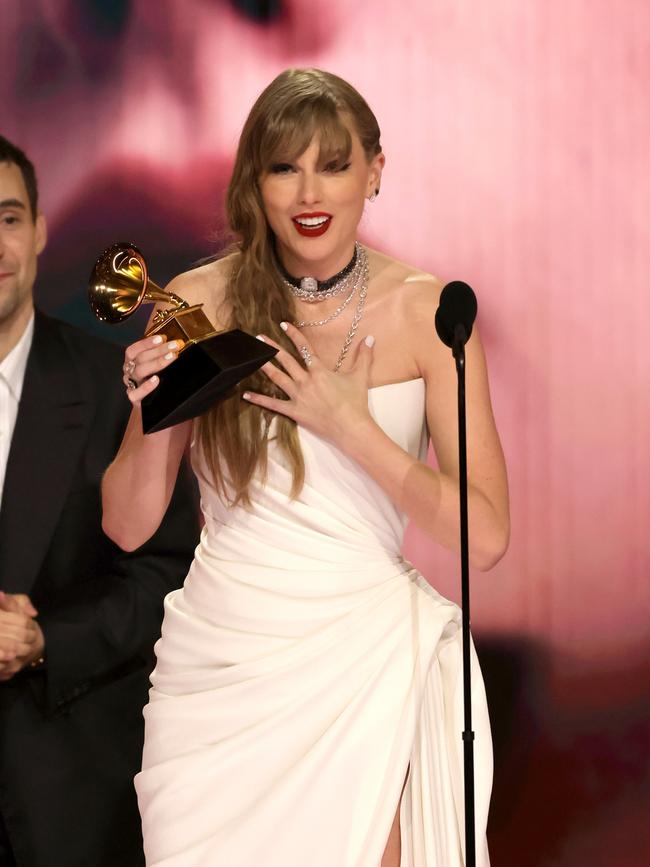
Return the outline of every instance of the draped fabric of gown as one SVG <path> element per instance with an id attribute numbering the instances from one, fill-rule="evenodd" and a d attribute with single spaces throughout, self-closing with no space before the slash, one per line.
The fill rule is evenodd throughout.
<path id="1" fill-rule="evenodd" d="M 205 527 L 183 589 L 168 595 L 149 703 L 145 710 L 146 732 L 142 771 L 136 778 L 148 866 L 166 867 L 378 867 L 401 794 L 402 867 L 462 867 L 464 860 L 462 657 L 459 609 L 436 592 L 400 554 L 405 520 L 377 484 L 335 446 L 300 429 L 307 479 L 297 500 L 288 497 L 292 477 L 281 451 L 270 441 L 267 477 L 253 486 L 253 508 L 228 508 L 218 497 L 194 445 L 193 462 L 200 482 Z M 415 456 L 426 455 L 425 392 L 422 379 L 370 389 L 369 410 L 389 436 Z M 477 865 L 489 865 L 485 835 L 492 774 L 491 738 L 482 678 L 473 655 L 473 727 L 475 731 Z"/>

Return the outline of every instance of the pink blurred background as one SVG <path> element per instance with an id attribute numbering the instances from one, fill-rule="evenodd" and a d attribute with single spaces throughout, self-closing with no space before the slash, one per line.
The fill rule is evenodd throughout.
<path id="1" fill-rule="evenodd" d="M 97 252 L 116 239 L 133 239 L 144 249 L 158 283 L 219 247 L 222 197 L 241 123 L 257 94 L 283 67 L 313 65 L 334 71 L 358 86 L 379 117 L 387 163 L 380 199 L 366 210 L 363 239 L 443 278 L 467 280 L 479 297 L 479 323 L 488 352 L 493 401 L 508 461 L 514 534 L 509 552 L 493 572 L 473 575 L 472 622 L 489 689 L 497 762 L 490 834 L 494 867 L 637 867 L 650 861 L 650 726 L 650 527 L 650 280 L 650 4 L 645 0 L 356 0 L 287 0 L 275 4 L 218 0 L 3 0 L 0 4 L 0 132 L 24 147 L 37 166 L 51 237 L 41 263 L 38 298 L 44 308 L 97 331 L 86 308 L 84 284 Z M 456 559 L 411 530 L 407 552 L 441 593 L 459 599 Z M 107 337 L 127 340 L 141 321 Z M 266 5 L 278 13 L 263 21 L 252 14 Z"/>

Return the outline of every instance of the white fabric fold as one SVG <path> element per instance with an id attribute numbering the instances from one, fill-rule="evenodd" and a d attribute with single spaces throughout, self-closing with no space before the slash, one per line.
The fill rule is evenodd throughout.
<path id="1" fill-rule="evenodd" d="M 400 554 L 405 520 L 375 483 L 333 446 L 301 430 L 307 470 L 305 486 L 296 502 L 289 499 L 290 476 L 280 453 L 271 445 L 267 478 L 256 483 L 252 509 L 226 507 L 216 495 L 195 452 L 206 524 L 184 588 L 168 596 L 146 718 L 143 770 L 136 778 L 148 865 L 158 867 L 378 867 L 405 780 L 402 808 L 402 867 L 463 867 L 462 669 L 459 608 L 437 594 Z M 368 401 L 377 421 L 401 444 L 417 455 L 426 447 L 422 379 L 371 390 Z M 491 743 L 483 684 L 474 655 L 473 707 L 475 746 L 477 865 L 489 865 L 485 836 L 491 781 Z"/>

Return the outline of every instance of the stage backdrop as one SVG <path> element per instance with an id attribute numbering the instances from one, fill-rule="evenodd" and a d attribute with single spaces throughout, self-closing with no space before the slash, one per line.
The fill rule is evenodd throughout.
<path id="1" fill-rule="evenodd" d="M 479 296 L 479 321 L 489 357 L 493 400 L 508 462 L 512 501 L 512 543 L 506 558 L 490 573 L 473 575 L 473 625 L 489 688 L 497 761 L 490 833 L 494 867 L 635 867 L 648 862 L 648 786 L 650 385 L 650 111 L 650 6 L 646 0 L 315 0 L 241 1 L 206 0 L 0 0 L 0 130 L 25 148 L 37 165 L 51 237 L 41 262 L 38 298 L 44 308 L 93 329 L 83 292 L 95 254 L 115 239 L 133 239 L 144 249 L 159 283 L 218 248 L 223 237 L 222 198 L 240 126 L 256 94 L 286 66 L 315 65 L 337 72 L 357 85 L 380 117 L 387 162 L 380 198 L 366 210 L 364 240 L 447 279 L 464 278 Z M 458 599 L 457 561 L 411 531 L 408 552 L 436 588 Z M 107 337 L 126 340 L 142 327 L 142 320 Z"/>

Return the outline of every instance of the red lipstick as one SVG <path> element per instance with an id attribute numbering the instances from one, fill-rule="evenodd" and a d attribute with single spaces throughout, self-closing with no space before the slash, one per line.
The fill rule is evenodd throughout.
<path id="1" fill-rule="evenodd" d="M 292 218 L 295 227 L 300 234 L 306 237 L 317 237 L 323 235 L 329 227 L 332 219 L 332 215 L 324 212 L 313 212 L 309 213 L 301 213 Z"/>

